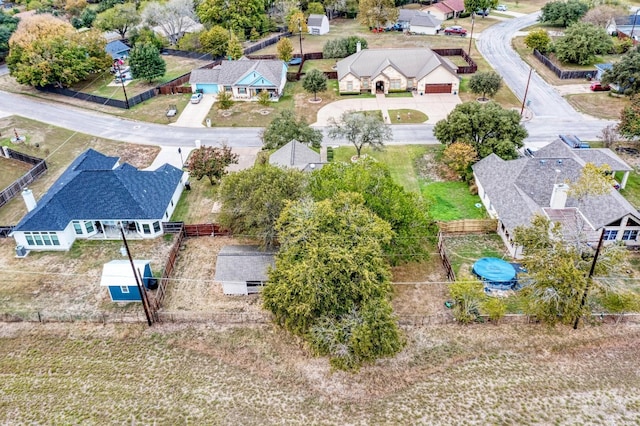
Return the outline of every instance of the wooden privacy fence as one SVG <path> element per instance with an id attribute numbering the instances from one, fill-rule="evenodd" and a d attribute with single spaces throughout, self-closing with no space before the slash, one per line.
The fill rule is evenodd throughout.
<path id="1" fill-rule="evenodd" d="M 45 160 L 27 155 L 10 149 L 4 149 L 8 157 L 14 159 L 34 165 L 29 171 L 19 178 L 6 188 L 0 192 L 0 207 L 6 204 L 15 197 L 25 188 L 36 179 L 47 171 L 48 167 Z"/>
<path id="2" fill-rule="evenodd" d="M 461 48 L 453 48 L 449 49 L 433 49 L 431 50 L 441 56 L 462 56 L 462 57 L 469 66 L 463 67 L 458 67 L 457 74 L 466 74 L 475 73 L 477 70 L 477 66 L 473 59 Z"/>
<path id="3" fill-rule="evenodd" d="M 452 282 L 456 279 L 454 271 L 453 271 L 451 263 L 446 252 L 445 244 L 444 239 L 442 232 L 438 232 L 438 241 L 437 245 L 438 251 L 440 255 L 443 266 L 447 274 L 447 278 Z"/>
<path id="4" fill-rule="evenodd" d="M 185 235 L 189 237 L 208 236 L 226 236 L 231 235 L 230 231 L 224 229 L 218 224 L 208 223 L 210 224 L 201 224 L 185 225 Z"/>
<path id="5" fill-rule="evenodd" d="M 533 55 L 555 74 L 558 78 L 563 79 L 584 79 L 591 78 L 595 76 L 597 71 L 595 68 L 592 70 L 563 70 L 557 66 L 556 66 L 554 62 L 540 52 L 534 48 Z"/>
<path id="6" fill-rule="evenodd" d="M 444 222 L 438 222 L 438 228 L 443 233 L 474 233 L 497 232 L 497 220 L 493 219 L 464 219 L 462 220 Z"/>
<path id="7" fill-rule="evenodd" d="M 158 287 L 152 300 L 151 307 L 154 312 L 152 316 L 157 320 L 158 310 L 161 309 L 163 301 L 166 296 L 166 290 L 175 267 L 180 249 L 185 233 L 183 229 L 179 232 L 175 233 L 176 236 L 160 279 Z M 184 228 L 183 224 L 181 228 Z"/>

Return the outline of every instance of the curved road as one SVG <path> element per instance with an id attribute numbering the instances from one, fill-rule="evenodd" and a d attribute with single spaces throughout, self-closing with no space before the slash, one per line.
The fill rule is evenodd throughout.
<path id="1" fill-rule="evenodd" d="M 217 145 L 225 143 L 233 147 L 261 147 L 260 128 L 188 128 L 141 122 L 130 120 L 5 92 L 0 92 L 0 113 L 15 114 L 72 130 L 105 138 L 133 143 L 169 146 L 193 147 L 197 139 L 205 145 Z M 529 107 L 534 117 L 525 125 L 529 133 L 526 143 L 547 143 L 555 139 L 559 133 L 575 134 L 586 140 L 595 140 L 605 126 L 614 122 L 596 119 L 576 112 L 553 87 L 547 84 L 534 72 L 532 76 L 527 96 L 531 103 Z M 519 29 L 536 23 L 537 13 L 503 21 L 494 25 L 483 31 L 477 41 L 477 48 L 497 72 L 501 74 L 505 82 L 521 100 L 524 95 L 529 67 L 511 47 L 511 39 Z M 433 134 L 433 125 L 403 125 L 393 127 L 393 144 L 413 144 L 438 143 Z M 325 137 L 324 144 L 333 145 L 342 143 Z"/>

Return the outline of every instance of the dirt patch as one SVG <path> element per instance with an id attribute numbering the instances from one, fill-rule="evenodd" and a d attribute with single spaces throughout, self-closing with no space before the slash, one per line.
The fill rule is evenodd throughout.
<path id="1" fill-rule="evenodd" d="M 444 164 L 440 161 L 438 161 L 438 157 L 442 154 L 433 152 L 428 152 L 416 161 L 416 169 L 419 177 L 430 182 L 454 181 L 459 180 L 458 176 Z"/>

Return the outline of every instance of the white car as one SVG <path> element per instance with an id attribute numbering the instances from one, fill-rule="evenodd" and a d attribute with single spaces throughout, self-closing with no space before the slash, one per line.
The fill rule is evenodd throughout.
<path id="1" fill-rule="evenodd" d="M 203 98 L 203 94 L 201 93 L 196 93 L 191 96 L 190 101 L 192 104 L 196 104 L 200 102 L 202 99 Z"/>
<path id="2" fill-rule="evenodd" d="M 498 5 L 495 9 L 497 11 L 507 11 L 508 9 L 506 5 L 502 4 Z"/>

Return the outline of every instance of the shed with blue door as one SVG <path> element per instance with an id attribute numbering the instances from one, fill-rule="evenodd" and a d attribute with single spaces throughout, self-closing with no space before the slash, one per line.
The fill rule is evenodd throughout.
<path id="1" fill-rule="evenodd" d="M 130 302 L 141 301 L 141 296 L 129 260 L 113 260 L 104 265 L 101 279 L 100 286 L 108 287 L 110 297 L 113 302 Z M 149 283 L 153 278 L 149 260 L 133 260 L 135 268 L 142 275 L 142 284 L 149 289 Z"/>

